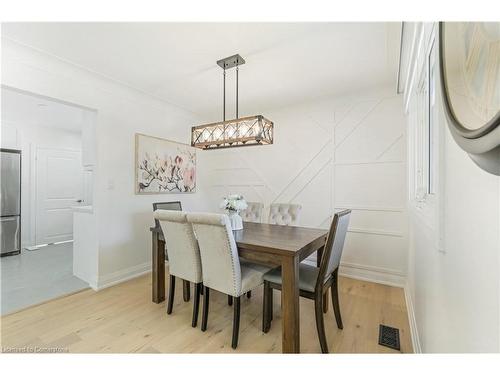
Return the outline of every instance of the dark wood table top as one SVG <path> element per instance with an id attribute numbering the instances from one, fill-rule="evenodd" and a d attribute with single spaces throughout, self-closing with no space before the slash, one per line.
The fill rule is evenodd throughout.
<path id="1" fill-rule="evenodd" d="M 287 226 L 259 223 L 244 222 L 243 230 L 233 231 L 238 248 L 288 256 L 300 256 L 304 253 L 310 253 L 310 248 L 315 250 L 324 245 L 328 231 L 323 229 Z"/>
<path id="2" fill-rule="evenodd" d="M 310 253 L 310 249 L 316 250 L 325 243 L 328 231 L 324 229 L 277 225 L 261 223 L 244 222 L 244 229 L 233 232 L 237 245 L 239 249 L 251 250 L 273 254 L 292 256 L 298 255 L 303 259 L 303 253 Z M 160 240 L 163 240 L 161 228 L 151 227 L 150 230 L 160 235 Z"/>

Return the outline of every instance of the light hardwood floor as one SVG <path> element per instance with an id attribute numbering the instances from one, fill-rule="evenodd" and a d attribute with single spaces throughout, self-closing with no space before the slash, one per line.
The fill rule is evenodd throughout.
<path id="1" fill-rule="evenodd" d="M 3 349 L 15 347 L 57 347 L 72 352 L 97 353 L 103 352 L 120 353 L 136 352 L 149 353 L 281 353 L 281 325 L 280 296 L 278 291 L 274 291 L 274 319 L 268 335 L 261 332 L 262 307 L 262 287 L 254 291 L 251 299 L 242 298 L 239 346 L 236 350 L 231 349 L 232 307 L 228 306 L 226 296 L 213 292 L 211 296 L 208 328 L 206 332 L 191 327 L 192 301 L 185 303 L 182 299 L 182 283 L 178 281 L 173 314 L 167 317 L 165 303 L 157 305 L 151 302 L 151 276 L 147 275 L 97 292 L 87 290 L 33 307 L 1 318 L 1 345 Z M 401 337 L 401 352 L 408 353 L 412 350 L 403 289 L 341 277 L 340 282 L 340 300 L 344 329 L 337 329 L 331 306 L 325 317 L 326 333 L 331 353 L 399 353 L 391 349 L 378 345 L 378 325 L 385 324 L 399 328 Z M 315 325 L 313 302 L 302 298 L 300 304 L 301 326 L 301 353 L 321 353 Z"/>

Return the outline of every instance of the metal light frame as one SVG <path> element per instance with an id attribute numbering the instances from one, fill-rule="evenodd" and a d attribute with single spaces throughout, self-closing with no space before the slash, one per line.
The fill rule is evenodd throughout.
<path id="1" fill-rule="evenodd" d="M 238 54 L 217 61 L 217 63 L 223 70 L 223 121 L 221 122 L 206 124 L 192 127 L 191 146 L 206 150 L 223 148 L 249 146 L 273 144 L 273 122 L 261 115 L 238 118 L 238 90 L 239 66 L 245 64 L 245 60 Z M 225 100 L 225 92 L 226 70 L 236 67 L 236 119 L 226 121 Z"/>
<path id="2" fill-rule="evenodd" d="M 257 115 L 216 123 L 208 124 L 192 127 L 192 138 L 191 142 L 192 146 L 204 149 L 211 149 L 271 144 L 273 143 L 273 123 L 261 115 Z"/>

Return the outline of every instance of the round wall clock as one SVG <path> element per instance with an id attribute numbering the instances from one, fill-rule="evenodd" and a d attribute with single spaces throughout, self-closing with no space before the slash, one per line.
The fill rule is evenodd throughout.
<path id="1" fill-rule="evenodd" d="M 445 110 L 451 132 L 458 145 L 467 152 L 475 163 L 483 169 L 496 175 L 500 175 L 500 23 L 466 22 L 441 22 L 439 27 L 440 35 L 440 68 L 441 80 Z"/>

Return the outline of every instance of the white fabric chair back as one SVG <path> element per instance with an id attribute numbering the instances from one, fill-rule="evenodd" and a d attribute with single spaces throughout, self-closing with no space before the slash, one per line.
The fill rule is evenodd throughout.
<path id="1" fill-rule="evenodd" d="M 228 216 L 224 214 L 200 213 L 187 213 L 187 219 L 192 225 L 199 244 L 202 263 L 203 277 L 203 284 L 207 287 L 232 296 L 240 296 L 242 285 L 241 276 L 241 268 L 236 243 L 231 228 Z"/>
<path id="2" fill-rule="evenodd" d="M 259 223 L 262 221 L 262 217 L 263 203 L 257 202 L 247 202 L 248 206 L 246 210 L 241 211 L 240 216 L 242 217 L 243 221 Z"/>
<path id="3" fill-rule="evenodd" d="M 294 226 L 298 225 L 301 209 L 301 205 L 297 204 L 291 204 L 275 203 L 270 206 L 269 218 L 268 220 L 269 224 L 288 225 Z"/>
<path id="4" fill-rule="evenodd" d="M 166 210 L 156 210 L 153 217 L 158 220 L 161 226 L 164 235 L 166 247 L 168 252 L 169 266 L 169 271 L 172 275 L 191 282 L 196 283 L 202 282 L 202 271 L 200 253 L 197 241 L 191 224 L 187 220 L 187 212 Z"/>

